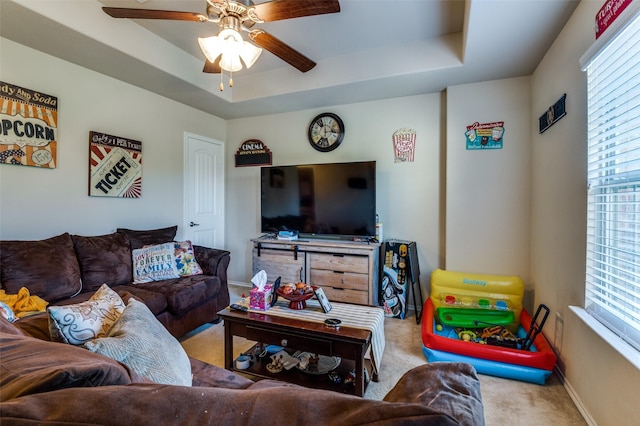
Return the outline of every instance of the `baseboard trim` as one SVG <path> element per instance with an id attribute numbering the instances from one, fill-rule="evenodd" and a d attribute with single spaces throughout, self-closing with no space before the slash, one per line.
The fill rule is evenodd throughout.
<path id="1" fill-rule="evenodd" d="M 595 420 L 591 416 L 580 398 L 564 375 L 562 371 L 555 365 L 554 371 L 558 376 L 560 380 L 571 399 L 574 403 L 582 416 L 589 426 L 598 426 Z"/>

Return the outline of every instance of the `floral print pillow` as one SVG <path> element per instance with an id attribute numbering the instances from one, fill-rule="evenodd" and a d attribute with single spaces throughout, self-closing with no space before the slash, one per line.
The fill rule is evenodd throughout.
<path id="1" fill-rule="evenodd" d="M 200 275 L 204 273 L 202 269 L 196 260 L 193 248 L 191 241 L 187 240 L 182 242 L 174 242 L 176 265 L 180 276 Z"/>

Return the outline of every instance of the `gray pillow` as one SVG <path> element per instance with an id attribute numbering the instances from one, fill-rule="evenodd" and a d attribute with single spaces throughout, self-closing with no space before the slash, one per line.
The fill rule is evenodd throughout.
<path id="1" fill-rule="evenodd" d="M 107 337 L 94 339 L 83 344 L 89 350 L 107 356 L 124 364 L 140 375 L 157 383 L 187 386 L 191 386 L 192 380 L 190 361 L 186 353 L 180 344 L 156 318 L 146 305 L 131 297 L 121 316 L 107 333 Z"/>

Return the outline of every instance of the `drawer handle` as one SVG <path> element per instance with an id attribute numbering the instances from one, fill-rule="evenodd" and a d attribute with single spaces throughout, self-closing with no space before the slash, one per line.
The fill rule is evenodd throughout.
<path id="1" fill-rule="evenodd" d="M 281 342 L 281 346 L 286 347 L 288 343 L 287 339 L 282 339 Z"/>
<path id="2" fill-rule="evenodd" d="M 332 271 L 333 273 L 338 274 L 343 274 L 346 272 L 342 271 Z"/>
<path id="3" fill-rule="evenodd" d="M 333 290 L 343 291 L 345 290 L 344 288 L 340 288 L 332 287 Z"/>

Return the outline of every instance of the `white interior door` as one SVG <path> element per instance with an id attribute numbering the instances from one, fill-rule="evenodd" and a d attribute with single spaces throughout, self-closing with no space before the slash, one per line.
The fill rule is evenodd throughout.
<path id="1" fill-rule="evenodd" d="M 184 137 L 185 151 L 184 180 L 185 184 L 184 197 L 184 236 L 194 244 L 208 247 L 223 248 L 225 243 L 224 226 L 224 142 L 218 141 L 186 132 Z"/>

